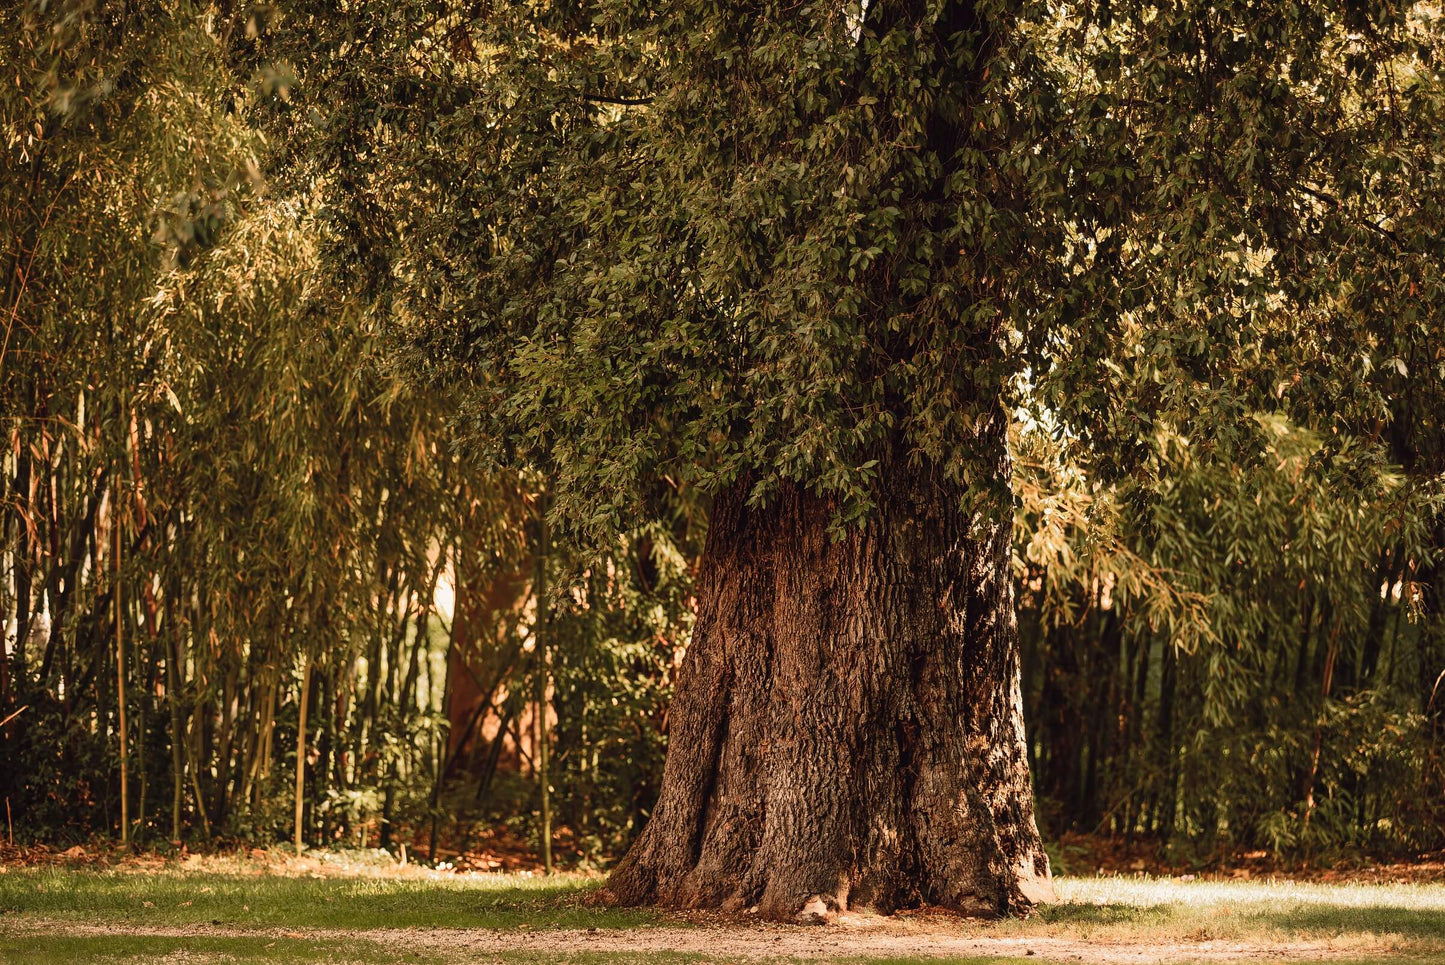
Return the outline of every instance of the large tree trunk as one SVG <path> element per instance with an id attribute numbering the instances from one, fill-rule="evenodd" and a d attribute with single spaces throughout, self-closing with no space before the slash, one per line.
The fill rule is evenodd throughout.
<path id="1" fill-rule="evenodd" d="M 603 896 L 617 903 L 756 910 L 776 920 L 858 908 L 886 912 L 927 903 L 972 914 L 1003 915 L 1052 897 L 1048 862 L 1036 829 L 1023 729 L 1007 517 L 990 520 L 964 512 L 962 492 L 933 470 L 885 461 L 876 512 L 867 524 L 830 539 L 833 504 L 800 488 L 787 488 L 764 508 L 747 507 L 744 483 L 719 495 L 699 575 L 699 615 L 671 712 L 671 740 L 660 797 L 649 825 L 614 873 Z"/>

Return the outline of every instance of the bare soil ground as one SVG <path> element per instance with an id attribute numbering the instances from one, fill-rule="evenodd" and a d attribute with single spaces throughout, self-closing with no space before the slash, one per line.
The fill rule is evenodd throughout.
<path id="1" fill-rule="evenodd" d="M 1405 855 L 1375 855 L 1359 852 L 1335 854 L 1308 859 L 1285 860 L 1264 850 L 1226 850 L 1189 861 L 1169 857 L 1155 842 L 1069 832 L 1063 835 L 1056 845 L 1066 873 L 1077 875 L 1145 875 L 1160 877 L 1191 875 L 1204 880 L 1254 880 L 1265 879 L 1328 883 L 1422 883 L 1445 882 L 1445 850 Z"/>

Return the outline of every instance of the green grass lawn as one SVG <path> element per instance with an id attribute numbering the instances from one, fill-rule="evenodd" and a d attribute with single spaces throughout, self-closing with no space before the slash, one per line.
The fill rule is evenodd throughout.
<path id="1" fill-rule="evenodd" d="M 553 929 L 596 929 L 674 935 L 689 922 L 647 911 L 595 907 L 583 901 L 599 880 L 572 876 L 376 874 L 314 876 L 168 869 L 157 870 L 11 869 L 0 875 L 0 964 L 71 965 L 84 962 L 117 963 L 412 963 L 438 965 L 559 962 L 565 965 L 650 965 L 735 962 L 739 955 L 711 953 L 705 941 L 688 950 L 592 951 L 581 948 L 507 950 L 508 934 L 535 936 Z M 928 952 L 928 929 L 992 940 L 1005 952 L 1036 940 L 1045 951 L 1033 956 L 979 958 L 875 957 L 850 954 L 850 928 L 729 931 L 734 941 L 757 941 L 742 958 L 787 961 L 791 945 L 772 956 L 769 941 L 807 941 L 826 934 L 828 960 L 874 965 L 1028 962 L 1037 965 L 1074 960 L 1071 955 L 1050 958 L 1049 949 L 1172 944 L 1239 942 L 1268 951 L 1303 942 L 1328 943 L 1332 964 L 1445 961 L 1445 885 L 1336 885 L 1065 877 L 1057 882 L 1060 900 L 1026 920 L 969 923 L 915 920 L 904 926 L 920 933 L 917 952 Z M 466 935 L 486 932 L 493 936 L 485 950 L 466 947 Z"/>
<path id="2" fill-rule="evenodd" d="M 185 937 L 133 935 L 99 936 L 46 935 L 42 938 L 11 936 L 0 932 L 0 961 L 9 965 L 77 965 L 81 963 L 133 963 L 183 960 L 201 962 L 248 963 L 343 963 L 361 965 L 376 963 L 406 962 L 421 965 L 444 965 L 446 959 L 436 956 L 397 956 L 377 942 L 349 940 L 314 940 L 264 936 Z"/>
<path id="3" fill-rule="evenodd" d="M 51 868 L 0 875 L 0 911 L 65 919 L 162 925 L 222 923 L 229 926 L 356 929 L 452 927 L 489 929 L 594 927 L 625 928 L 651 923 L 657 916 L 647 911 L 585 907 L 581 899 L 598 884 L 597 879 L 562 875 L 549 878 L 499 874 L 386 877 L 317 877 L 256 874 L 199 874 L 177 870 L 155 873 L 75 871 Z"/>

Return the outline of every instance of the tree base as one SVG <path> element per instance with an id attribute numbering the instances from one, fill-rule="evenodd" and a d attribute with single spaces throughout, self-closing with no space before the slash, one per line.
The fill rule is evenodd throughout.
<path id="1" fill-rule="evenodd" d="M 1048 863 L 1036 828 L 1024 741 L 1007 522 L 991 523 L 963 513 L 961 493 L 916 471 L 895 471 L 873 522 L 835 542 L 826 532 L 833 508 L 827 501 L 793 488 L 765 508 L 748 508 L 741 484 L 718 498 L 700 571 L 698 620 L 671 712 L 671 741 L 660 797 L 648 826 L 611 877 L 601 897 L 610 903 L 757 912 L 772 920 L 813 920 L 846 910 L 892 911 L 931 904 L 971 915 L 998 916 L 1022 911 L 1053 896 Z"/>

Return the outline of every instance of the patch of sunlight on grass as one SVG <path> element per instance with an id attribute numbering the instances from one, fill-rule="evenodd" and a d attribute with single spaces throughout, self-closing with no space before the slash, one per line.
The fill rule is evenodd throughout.
<path id="1" fill-rule="evenodd" d="M 1394 907 L 1445 912 L 1445 884 L 1322 883 L 1260 880 L 1246 881 L 1186 881 L 1176 878 L 1146 878 L 1102 877 L 1098 878 L 1061 878 L 1056 880 L 1056 890 L 1061 901 L 1077 903 L 1138 905 L 1292 901 L 1321 903 L 1342 907 Z"/>
<path id="2" fill-rule="evenodd" d="M 1184 881 L 1172 878 L 1059 878 L 1055 883 L 1059 903 L 1043 907 L 1036 917 L 1020 924 L 1024 931 L 1059 932 L 1089 935 L 1140 932 L 1178 937 L 1206 934 L 1218 938 L 1293 936 L 1315 938 L 1392 935 L 1411 940 L 1425 939 L 1445 945 L 1445 884 L 1304 883 L 1284 881 Z"/>

